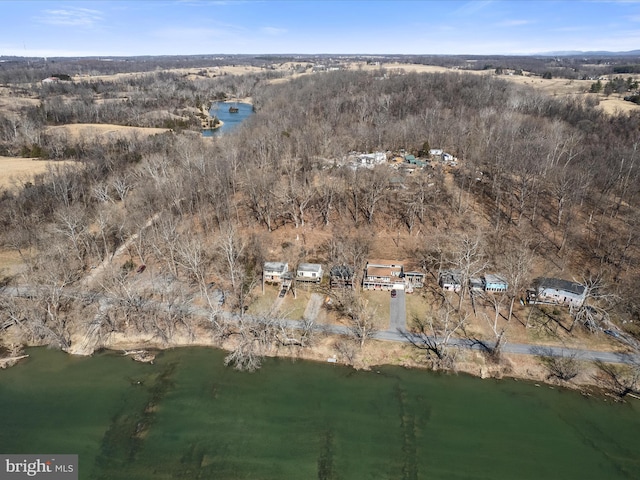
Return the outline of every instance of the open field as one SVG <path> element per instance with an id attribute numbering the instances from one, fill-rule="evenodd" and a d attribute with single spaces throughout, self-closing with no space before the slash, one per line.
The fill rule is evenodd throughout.
<path id="1" fill-rule="evenodd" d="M 181 74 L 190 79 L 207 78 L 222 75 L 241 75 L 251 73 L 256 73 L 264 70 L 263 68 L 252 66 L 238 66 L 231 65 L 227 66 L 196 68 L 180 68 L 160 70 L 155 70 L 148 72 L 139 72 L 121 73 L 109 75 L 77 75 L 72 79 L 75 81 L 117 81 L 126 79 L 143 77 L 149 75 L 154 75 L 160 72 L 169 72 Z"/>
<path id="2" fill-rule="evenodd" d="M 61 135 L 67 135 L 71 141 L 89 137 L 93 138 L 98 137 L 105 139 L 126 138 L 130 138 L 134 135 L 152 135 L 166 132 L 170 129 L 158 128 L 134 127 L 109 124 L 68 124 L 70 125 L 52 126 L 47 128 L 47 133 Z"/>
<path id="3" fill-rule="evenodd" d="M 10 188 L 17 184 L 19 185 L 33 178 L 34 175 L 46 172 L 48 167 L 52 165 L 71 164 L 75 164 L 75 162 L 67 161 L 49 161 L 31 158 L 8 157 L 0 156 L 0 188 Z"/>

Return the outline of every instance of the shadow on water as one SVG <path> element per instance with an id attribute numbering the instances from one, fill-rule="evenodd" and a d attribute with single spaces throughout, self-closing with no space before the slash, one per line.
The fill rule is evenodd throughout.
<path id="1" fill-rule="evenodd" d="M 378 367 L 372 372 L 355 371 L 343 366 L 282 359 L 266 359 L 261 370 L 251 375 L 223 367 L 225 352 L 202 348 L 165 350 L 153 365 L 136 363 L 118 354 L 103 354 L 83 359 L 44 349 L 30 349 L 28 361 L 0 373 L 0 450 L 9 453 L 38 453 L 55 451 L 80 454 L 80 479 L 214 478 L 218 480 L 257 479 L 369 479 L 374 478 L 431 479 L 627 479 L 640 469 L 638 404 L 612 405 L 599 399 L 586 399 L 575 392 L 538 388 L 524 382 L 482 380 L 461 375 L 435 375 L 430 372 L 393 367 Z"/>
<path id="2" fill-rule="evenodd" d="M 137 454 L 142 448 L 147 434 L 153 423 L 158 406 L 174 385 L 172 378 L 176 368 L 176 362 L 164 366 L 160 372 L 149 373 L 146 377 L 138 376 L 130 381 L 132 387 L 136 387 L 125 393 L 124 401 L 120 410 L 111 420 L 110 424 L 102 440 L 99 454 L 96 459 L 93 476 L 98 479 L 131 478 L 136 478 L 132 472 L 126 475 L 127 470 L 131 468 L 135 469 L 135 465 Z"/>

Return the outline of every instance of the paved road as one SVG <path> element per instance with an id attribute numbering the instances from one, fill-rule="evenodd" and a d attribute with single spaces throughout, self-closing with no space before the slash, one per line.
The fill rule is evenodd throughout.
<path id="1" fill-rule="evenodd" d="M 608 352 L 560 347 L 552 347 L 539 345 L 504 343 L 502 352 L 527 355 L 534 355 L 566 356 L 575 355 L 577 359 L 588 361 L 600 361 L 608 363 L 631 364 L 640 364 L 640 356 L 624 353 Z M 238 321 L 241 316 L 226 311 L 214 312 L 200 307 L 191 307 L 187 313 L 198 316 L 211 318 L 213 314 L 218 315 L 230 321 Z M 377 332 L 374 338 L 384 341 L 409 343 L 405 331 L 389 329 Z M 18 287 L 7 287 L 0 289 L 0 294 L 11 296 L 32 296 L 40 289 L 30 286 L 22 286 Z M 82 298 L 86 300 L 101 302 L 102 311 L 104 307 L 102 301 L 107 303 L 113 300 L 104 295 L 83 293 L 71 290 L 66 290 L 65 295 L 75 298 Z M 468 349 L 481 350 L 484 349 L 477 341 L 456 338 L 449 341 L 450 345 Z M 349 335 L 349 329 L 345 326 L 339 325 L 316 325 L 316 330 L 341 335 Z M 288 328 L 301 328 L 302 322 L 295 320 L 287 320 L 280 319 L 275 320 Z M 89 326 L 89 334 L 96 329 L 97 321 L 101 316 L 99 311 L 94 320 Z M 265 320 L 245 314 L 242 319 L 260 322 Z M 169 308 L 168 304 L 160 304 L 160 302 L 146 301 L 145 303 L 157 306 Z M 402 302 L 404 308 L 404 292 L 402 292 Z M 400 292 L 396 298 L 400 298 Z M 491 346 L 490 341 L 486 344 Z"/>
<path id="2" fill-rule="evenodd" d="M 390 304 L 390 324 L 388 330 L 393 331 L 406 331 L 406 296 L 404 290 L 396 290 L 396 297 L 391 297 Z"/>
<path id="3" fill-rule="evenodd" d="M 595 361 L 600 361 L 608 363 L 640 364 L 640 356 L 625 353 L 609 352 L 561 347 L 525 344 L 509 343 L 505 343 L 501 350 L 506 353 L 529 355 L 568 356 L 574 355 L 578 360 Z M 376 338 L 380 340 L 402 342 L 408 342 L 408 340 L 402 332 L 382 331 L 377 333 Z M 473 340 L 456 338 L 449 341 L 449 345 L 476 350 L 483 350 L 483 346 Z M 487 346 L 492 346 L 492 342 L 487 342 Z"/>

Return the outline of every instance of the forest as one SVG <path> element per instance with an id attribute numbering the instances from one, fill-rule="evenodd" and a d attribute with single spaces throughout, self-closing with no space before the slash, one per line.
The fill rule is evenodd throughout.
<path id="1" fill-rule="evenodd" d="M 420 74 L 386 70 L 322 72 L 279 81 L 287 75 L 267 69 L 254 73 L 185 78 L 182 74 L 150 71 L 142 76 L 105 81 L 88 79 L 44 85 L 28 67 L 0 77 L 13 96 L 35 100 L 15 110 L 0 110 L 0 154 L 61 160 L 47 171 L 0 194 L 0 241 L 4 250 L 18 252 L 25 266 L 19 275 L 4 275 L 4 286 L 30 285 L 28 299 L 4 297 L 0 306 L 3 330 L 17 332 L 24 343 L 57 345 L 68 350 L 90 318 L 101 339 L 118 332 L 147 332 L 168 343 L 178 330 L 194 337 L 203 329 L 221 342 L 235 338 L 232 361 L 242 362 L 273 343 L 303 345 L 308 331 L 282 333 L 282 328 L 230 323 L 211 296 L 211 284 L 228 292 L 225 310 L 242 314 L 255 296 L 263 262 L 281 256 L 296 261 L 351 265 L 360 276 L 367 257 L 385 255 L 385 239 L 398 238 L 395 256 L 415 261 L 426 273 L 463 265 L 469 276 L 485 268 L 509 275 L 510 292 L 489 306 L 497 311 L 492 330 L 498 345 L 513 308 L 536 276 L 553 274 L 577 280 L 590 288 L 590 308 L 575 313 L 568 329 L 596 333 L 611 322 L 632 338 L 639 335 L 640 185 L 637 148 L 640 137 L 640 112 L 604 114 L 590 95 L 558 99 L 494 75 L 479 76 L 459 71 Z M 256 112 L 232 133 L 203 139 L 194 113 L 203 104 L 220 99 L 250 97 Z M 459 159 L 455 168 L 433 162 L 423 170 L 410 173 L 390 165 L 353 169 L 342 161 L 351 152 L 404 152 L 424 157 L 429 148 L 442 148 Z M 53 135 L 49 127 L 77 123 L 100 123 L 172 129 L 166 133 L 112 140 Z M 456 329 L 467 316 L 461 297 L 420 327 L 425 334 L 450 333 L 445 325 L 454 314 Z M 358 290 L 336 302 L 362 342 L 368 336 Z M 140 265 L 153 266 L 154 277 L 144 281 L 135 272 Z M 208 320 L 194 314 L 194 305 L 205 310 Z M 428 350 L 440 360 L 440 346 Z"/>

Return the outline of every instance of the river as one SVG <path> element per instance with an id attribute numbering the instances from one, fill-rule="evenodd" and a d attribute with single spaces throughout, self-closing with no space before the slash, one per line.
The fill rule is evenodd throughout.
<path id="1" fill-rule="evenodd" d="M 220 128 L 213 130 L 206 130 L 203 132 L 203 136 L 211 136 L 223 133 L 229 133 L 253 113 L 253 105 L 247 103 L 214 102 L 209 112 L 212 117 L 215 116 L 224 123 Z M 238 108 L 238 112 L 234 113 L 229 113 L 229 107 L 234 107 Z"/>
<path id="2" fill-rule="evenodd" d="M 302 480 L 307 479 L 636 479 L 640 470 L 640 415 L 638 403 L 614 404 L 597 397 L 586 398 L 575 392 L 511 380 L 484 380 L 464 375 L 442 375 L 397 367 L 382 367 L 370 372 L 356 371 L 343 366 L 285 359 L 268 359 L 262 369 L 254 374 L 240 373 L 223 366 L 224 351 L 201 348 L 184 348 L 161 352 L 153 365 L 137 363 L 116 353 L 102 353 L 86 359 L 43 348 L 28 349 L 29 358 L 0 374 L 0 451 L 4 453 L 78 453 L 81 479 L 148 479 L 181 478 Z"/>

